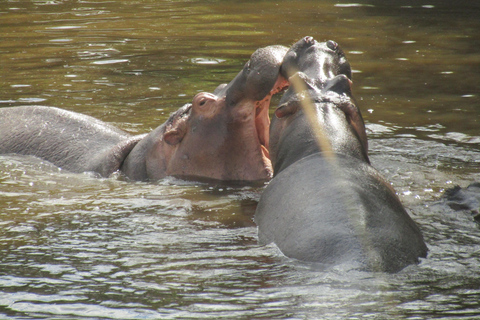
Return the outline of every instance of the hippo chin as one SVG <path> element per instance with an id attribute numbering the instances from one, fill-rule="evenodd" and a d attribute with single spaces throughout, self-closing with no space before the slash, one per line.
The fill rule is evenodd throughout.
<path id="1" fill-rule="evenodd" d="M 279 73 L 279 68 L 287 48 L 280 46 L 271 46 L 255 51 L 243 69 L 229 84 L 220 86 L 212 93 L 200 93 L 195 96 L 191 104 L 187 104 L 171 115 L 166 122 L 148 134 L 133 136 L 92 117 L 52 107 L 36 106 L 26 106 L 0 109 L 0 154 L 14 153 L 39 157 L 71 172 L 95 172 L 107 177 L 118 170 L 132 180 L 155 180 L 170 176 L 189 179 L 207 179 L 251 182 L 269 180 L 273 174 L 268 152 L 268 131 L 269 123 L 268 112 L 271 96 L 285 87 L 288 83 Z"/>
<path id="2" fill-rule="evenodd" d="M 408 265 L 416 263 L 428 253 L 420 230 L 405 210 L 393 189 L 369 163 L 365 130 L 362 118 L 351 93 L 351 70 L 338 45 L 332 41 L 320 44 L 308 36 L 292 47 L 285 57 L 282 67 L 298 71 L 297 76 L 304 79 L 308 95 L 304 92 L 297 93 L 290 87 L 283 96 L 272 120 L 270 131 L 270 152 L 275 175 L 263 193 L 256 210 L 255 219 L 261 244 L 274 243 L 286 256 L 300 260 L 320 263 L 328 265 L 348 264 L 364 270 L 396 272 Z M 331 148 L 328 154 L 320 148 L 310 124 L 301 105 L 303 96 L 309 96 L 314 107 L 314 121 L 321 126 Z"/>

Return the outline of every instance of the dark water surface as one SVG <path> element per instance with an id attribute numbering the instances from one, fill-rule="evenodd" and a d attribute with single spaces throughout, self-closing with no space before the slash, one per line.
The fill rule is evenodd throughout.
<path id="1" fill-rule="evenodd" d="M 97 179 L 87 174 L 70 174 L 32 157 L 0 156 L 0 319 L 193 319 L 275 319 L 477 319 L 480 315 L 480 230 L 468 212 L 454 212 L 438 201 L 444 190 L 457 184 L 464 186 L 480 178 L 480 1 L 409 1 L 184 1 L 4 0 L 0 2 L 0 107 L 34 104 L 56 106 L 94 116 L 133 133 L 145 133 L 161 124 L 168 115 L 201 91 L 212 91 L 218 84 L 230 81 L 257 48 L 273 44 L 289 45 L 308 34 L 319 40 L 335 39 L 344 49 L 354 69 L 354 91 L 367 124 L 372 163 L 391 181 L 408 210 L 423 231 L 430 250 L 428 259 L 395 275 L 347 271 L 337 268 L 327 270 L 283 258 L 274 247 L 258 247 L 252 218 L 261 189 L 204 185 L 168 179 L 153 184 L 125 182 L 117 178 Z"/>

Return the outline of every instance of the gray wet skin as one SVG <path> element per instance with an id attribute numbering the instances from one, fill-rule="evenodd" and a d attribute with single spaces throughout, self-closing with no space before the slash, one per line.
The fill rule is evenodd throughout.
<path id="1" fill-rule="evenodd" d="M 375 271 L 397 272 L 408 265 L 417 263 L 420 257 L 426 257 L 427 249 L 420 230 L 407 213 L 392 188 L 369 163 L 363 120 L 351 93 L 351 71 L 343 53 L 335 42 L 319 43 L 308 36 L 295 44 L 286 55 L 282 68 L 295 69 L 305 81 L 315 108 L 315 118 L 324 130 L 334 154 L 333 161 L 320 149 L 300 104 L 299 95 L 290 87 L 283 96 L 272 120 L 270 132 L 270 152 L 275 175 L 262 195 L 255 214 L 260 243 L 265 244 L 273 242 L 286 256 L 300 260 L 334 265 L 346 263 L 356 268 Z"/>
<path id="2" fill-rule="evenodd" d="M 196 95 L 191 103 L 182 107 L 163 124 L 148 134 L 133 136 L 92 117 L 52 107 L 38 106 L 26 106 L 0 109 L 0 154 L 19 154 L 39 157 L 71 172 L 95 172 L 107 177 L 118 170 L 132 180 L 156 180 L 169 176 L 198 180 L 207 179 L 244 182 L 265 181 L 271 178 L 273 172 L 268 155 L 268 131 L 269 123 L 268 112 L 271 96 L 288 84 L 278 71 L 287 48 L 280 46 L 270 46 L 256 50 L 240 72 L 229 84 L 220 86 L 212 93 L 203 92 Z"/>

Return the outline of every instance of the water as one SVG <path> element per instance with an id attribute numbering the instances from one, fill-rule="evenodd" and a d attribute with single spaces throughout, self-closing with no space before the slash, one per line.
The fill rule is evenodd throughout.
<path id="1" fill-rule="evenodd" d="M 475 1 L 313 1 L 1 1 L 0 5 L 0 107 L 33 104 L 56 106 L 94 116 L 135 134 L 147 132 L 164 122 L 170 113 L 191 99 L 197 92 L 213 90 L 218 84 L 230 81 L 256 48 L 272 44 L 290 45 L 305 35 L 337 41 L 345 51 L 354 71 L 354 92 L 367 124 L 372 162 L 395 187 L 403 203 L 422 230 L 430 250 L 428 258 L 394 275 L 347 271 L 339 267 L 327 270 L 285 258 L 272 246 L 258 246 L 252 217 L 262 188 L 217 186 L 167 179 L 154 183 L 130 183 L 116 177 L 101 180 L 86 174 L 71 174 L 34 158 L 0 155 L 0 319 L 160 319 L 164 318 L 249 319 L 430 319 L 434 318 L 475 319 L 480 316 L 480 230 L 468 212 L 453 212 L 439 200 L 445 189 L 480 180 L 479 92 L 480 82 L 480 5 Z"/>

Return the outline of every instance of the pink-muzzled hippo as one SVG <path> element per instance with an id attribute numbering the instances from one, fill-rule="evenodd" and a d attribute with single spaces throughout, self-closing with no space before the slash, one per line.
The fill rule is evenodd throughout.
<path id="1" fill-rule="evenodd" d="M 130 180 L 150 181 L 172 176 L 183 179 L 228 181 L 235 182 L 256 182 L 267 181 L 272 177 L 273 171 L 268 153 L 269 125 L 268 109 L 271 97 L 289 84 L 279 72 L 280 66 L 287 49 L 282 46 L 269 46 L 255 51 L 244 67 L 230 83 L 220 86 L 212 93 L 203 92 L 196 95 L 191 103 L 185 105 L 171 115 L 166 122 L 147 134 L 132 135 L 93 117 L 57 108 L 44 106 L 27 106 L 0 108 L 0 154 L 16 154 L 36 156 L 70 172 L 94 172 L 106 178 L 115 172 L 120 172 Z"/>

